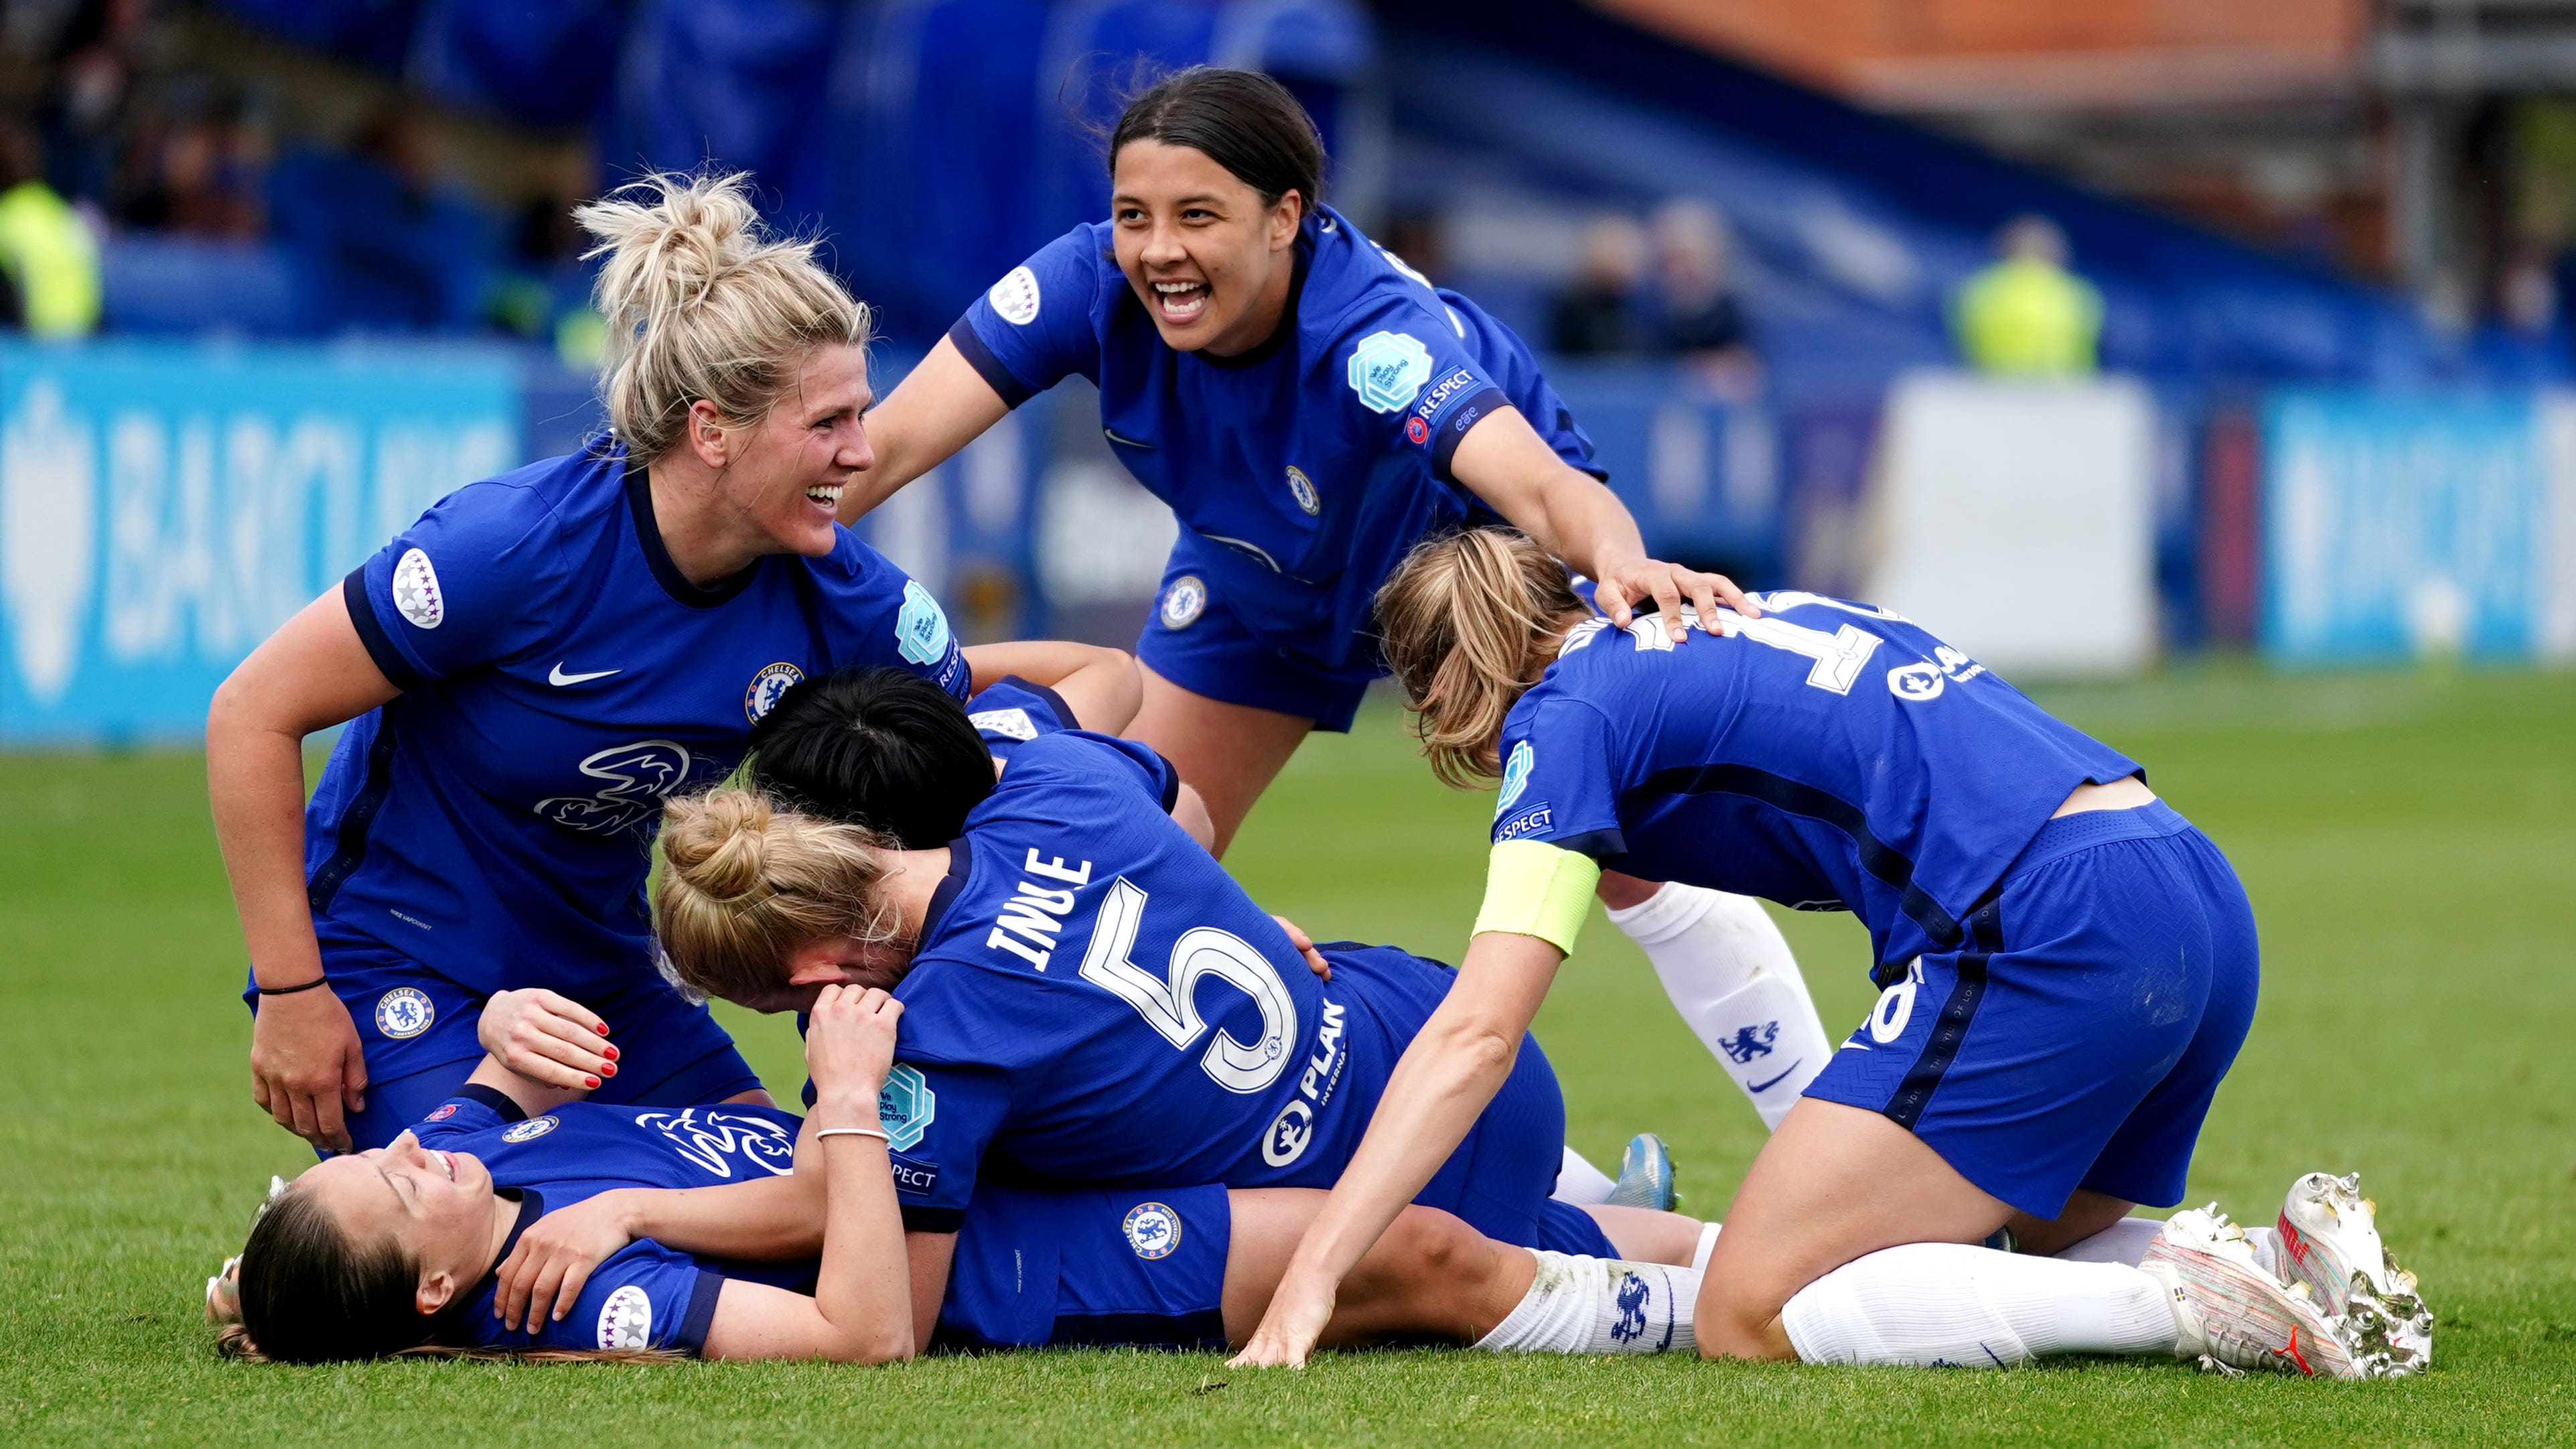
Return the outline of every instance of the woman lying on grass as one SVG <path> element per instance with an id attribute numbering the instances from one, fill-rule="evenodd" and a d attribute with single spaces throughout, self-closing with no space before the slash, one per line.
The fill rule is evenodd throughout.
<path id="1" fill-rule="evenodd" d="M 905 1168 L 878 1116 L 903 1007 L 882 991 L 833 986 L 815 1000 L 805 1054 L 818 1097 L 809 1119 L 764 1107 L 643 1108 L 583 1103 L 580 1092 L 541 1085 L 487 1057 L 461 1093 L 387 1148 L 332 1158 L 272 1190 L 241 1254 L 209 1288 L 225 1355 L 262 1361 L 321 1362 L 416 1354 L 600 1358 L 645 1355 L 895 1362 L 932 1343 L 971 1348 L 1095 1342 L 1210 1348 L 1248 1336 L 1322 1192 L 1307 1190 L 1047 1190 L 987 1183 L 964 1222 L 947 1282 L 913 1282 L 893 1183 Z M 1689 1294 L 1600 1292 L 1614 1266 L 1578 1258 L 1577 1281 L 1537 1282 L 1537 1259 L 1487 1239 L 1447 1212 L 1411 1209 L 1347 1285 L 1327 1340 L 1346 1345 L 1400 1338 L 1517 1345 L 1550 1325 L 1569 1348 L 1605 1352 L 1688 1346 Z M 586 1268 L 522 1249 L 522 1234 L 550 1212 L 615 1196 L 630 1226 Z M 1620 1314 L 1596 1325 L 1554 1323 L 1624 1296 L 1678 1307 L 1657 1317 Z M 1616 1265 L 1615 1272 L 1695 1281 L 1690 1269 Z M 506 1021 L 523 1006 L 504 992 L 488 1019 Z"/>

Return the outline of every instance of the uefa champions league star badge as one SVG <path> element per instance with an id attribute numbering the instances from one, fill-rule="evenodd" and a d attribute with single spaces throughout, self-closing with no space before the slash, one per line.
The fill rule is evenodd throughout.
<path id="1" fill-rule="evenodd" d="M 400 987 L 386 992 L 375 1006 L 374 1019 L 379 1031 L 385 1038 L 400 1040 L 418 1036 L 433 1024 L 435 1017 L 434 1004 L 426 994 L 416 988 Z"/>
<path id="2" fill-rule="evenodd" d="M 1515 745 L 1506 762 L 1496 809 L 1497 818 L 1516 803 L 1525 789 L 1533 766 L 1534 752 L 1530 741 L 1522 740 Z"/>
<path id="3" fill-rule="evenodd" d="M 1208 597 L 1206 586 L 1196 575 L 1183 575 L 1172 582 L 1165 592 L 1159 611 L 1160 620 L 1166 628 L 1176 630 L 1187 627 L 1200 616 Z"/>
<path id="4" fill-rule="evenodd" d="M 1122 1225 L 1124 1234 L 1137 1256 L 1150 1261 L 1167 1257 L 1176 1250 L 1182 1236 L 1182 1223 L 1177 1213 L 1165 1204 L 1150 1201 L 1136 1204 L 1126 1215 Z"/>
<path id="5" fill-rule="evenodd" d="M 640 1351 L 649 1347 L 653 1314 L 651 1301 L 645 1289 L 634 1283 L 617 1288 L 604 1303 L 596 1327 L 597 1344 L 602 1351 Z"/>

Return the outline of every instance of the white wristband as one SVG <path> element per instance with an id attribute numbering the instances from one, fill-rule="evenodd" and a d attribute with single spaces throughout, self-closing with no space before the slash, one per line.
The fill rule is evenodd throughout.
<path id="1" fill-rule="evenodd" d="M 853 1136 L 874 1138 L 891 1146 L 890 1136 L 883 1130 L 855 1127 L 838 1127 L 817 1130 L 814 1135 L 819 1140 L 836 1136 Z"/>

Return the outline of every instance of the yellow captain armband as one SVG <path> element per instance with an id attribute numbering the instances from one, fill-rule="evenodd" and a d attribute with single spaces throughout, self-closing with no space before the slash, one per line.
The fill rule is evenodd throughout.
<path id="1" fill-rule="evenodd" d="M 1527 935 L 1548 941 L 1570 956 L 1590 906 L 1602 870 L 1592 858 L 1540 841 L 1512 840 L 1492 847 L 1485 898 L 1473 929 L 1475 934 L 1498 932 Z"/>

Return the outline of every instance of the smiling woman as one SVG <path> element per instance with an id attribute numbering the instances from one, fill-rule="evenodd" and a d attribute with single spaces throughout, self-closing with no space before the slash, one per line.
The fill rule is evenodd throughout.
<path id="1" fill-rule="evenodd" d="M 951 455 L 1029 397 L 1078 372 L 1099 384 L 1104 431 L 1126 467 L 1183 525 L 1137 651 L 1147 667 L 1143 707 L 1129 731 L 1170 758 L 1207 802 L 1220 850 L 1309 731 L 1346 731 L 1365 688 L 1383 672 L 1368 617 L 1370 595 L 1414 541 L 1471 521 L 1509 519 L 1600 583 L 1598 599 L 1619 622 L 1650 598 L 1675 620 L 1684 606 L 1747 605 L 1729 581 L 1648 559 L 1634 521 L 1602 482 L 1588 441 L 1519 339 L 1462 295 L 1439 289 L 1324 203 L 1325 155 L 1313 123 L 1284 86 L 1255 72 L 1201 66 L 1169 76 L 1129 101 L 1110 137 L 1111 217 L 1072 230 L 999 280 L 871 416 L 877 459 L 842 503 L 850 520 Z"/>
<path id="2" fill-rule="evenodd" d="M 578 211 L 605 259 L 596 297 L 616 339 L 602 389 L 612 425 L 576 452 L 457 489 L 264 643 L 219 691 L 208 720 L 210 798 L 252 961 L 254 1097 L 278 1122 L 325 1149 L 378 1146 L 450 1094 L 477 1059 L 476 1015 L 496 991 L 540 985 L 587 1003 L 593 1048 L 579 1068 L 603 1101 L 680 1105 L 767 1098 L 719 1026 L 658 975 L 642 892 L 661 798 L 730 773 L 759 718 L 796 682 L 849 664 L 897 667 L 962 699 L 977 672 L 1053 685 L 1077 668 L 1133 666 L 1113 651 L 1021 644 L 989 670 L 961 651 L 932 595 L 835 521 L 845 487 L 870 464 L 867 310 L 814 262 L 811 242 L 765 235 L 740 177 L 658 176 Z M 301 816 L 304 736 L 350 721 Z"/>

